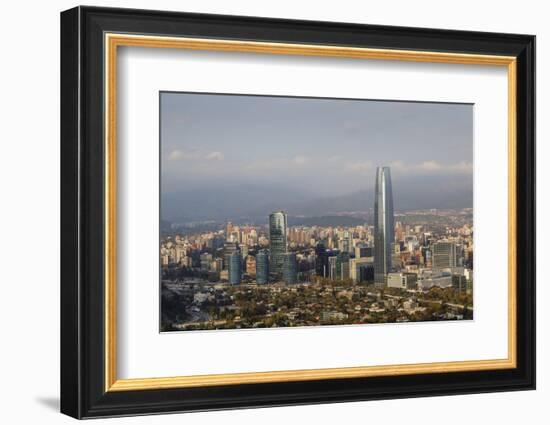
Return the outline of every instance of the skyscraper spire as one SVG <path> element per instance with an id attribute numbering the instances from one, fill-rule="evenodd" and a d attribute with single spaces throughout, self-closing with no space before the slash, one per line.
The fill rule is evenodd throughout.
<path id="1" fill-rule="evenodd" d="M 378 286 L 386 286 L 387 273 L 391 271 L 392 265 L 392 244 L 394 241 L 394 217 L 392 188 L 390 168 L 385 166 L 383 167 L 377 167 L 375 185 L 374 216 L 374 251 L 375 249 L 374 262 L 375 284 Z"/>

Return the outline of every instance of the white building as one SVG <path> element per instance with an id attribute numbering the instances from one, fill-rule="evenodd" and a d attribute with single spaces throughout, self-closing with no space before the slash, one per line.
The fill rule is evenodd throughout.
<path id="1" fill-rule="evenodd" d="M 400 273 L 388 273 L 387 282 L 387 286 L 389 287 L 403 289 L 416 289 L 417 279 L 417 275 L 414 273 L 410 273 L 402 272 Z"/>
<path id="2" fill-rule="evenodd" d="M 422 290 L 427 290 L 435 286 L 442 288 L 444 288 L 452 286 L 452 275 L 448 273 L 444 273 L 439 270 L 431 269 L 421 271 L 423 272 L 418 275 L 418 288 Z"/>

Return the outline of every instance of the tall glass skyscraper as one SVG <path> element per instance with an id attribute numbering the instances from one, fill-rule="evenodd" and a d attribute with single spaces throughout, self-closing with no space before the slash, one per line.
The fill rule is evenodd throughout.
<path id="1" fill-rule="evenodd" d="M 281 278 L 283 266 L 283 257 L 287 250 L 287 215 L 282 211 L 277 211 L 270 214 L 269 219 L 269 228 L 270 250 L 270 268 L 271 272 L 275 274 L 277 279 Z"/>
<path id="2" fill-rule="evenodd" d="M 229 255 L 228 273 L 229 275 L 229 283 L 233 285 L 240 284 L 241 282 L 242 269 L 241 256 L 238 250 Z"/>
<path id="3" fill-rule="evenodd" d="M 256 256 L 256 280 L 257 284 L 267 284 L 269 281 L 269 256 L 267 250 L 260 250 Z"/>
<path id="4" fill-rule="evenodd" d="M 385 286 L 388 272 L 390 272 L 392 267 L 392 244 L 394 241 L 394 217 L 392 187 L 390 169 L 389 167 L 377 167 L 375 185 L 374 218 L 374 274 L 375 284 L 379 286 Z"/>
<path id="5" fill-rule="evenodd" d="M 325 247 L 323 243 L 318 243 L 315 249 L 315 271 L 317 276 L 322 277 L 328 277 L 328 255 Z"/>
<path id="6" fill-rule="evenodd" d="M 297 264 L 296 253 L 290 252 L 283 254 L 283 281 L 289 284 L 293 284 L 297 283 Z"/>

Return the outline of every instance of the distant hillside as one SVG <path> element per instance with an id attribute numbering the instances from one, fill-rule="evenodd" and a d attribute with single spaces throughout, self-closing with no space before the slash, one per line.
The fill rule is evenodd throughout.
<path id="1" fill-rule="evenodd" d="M 223 221 L 232 220 L 237 221 L 263 222 L 271 211 L 283 209 L 289 216 L 322 217 L 333 217 L 346 212 L 365 212 L 374 207 L 373 182 L 365 182 L 366 190 L 329 197 L 321 197 L 317 193 L 298 190 L 293 187 L 287 187 L 264 185 L 243 185 L 232 187 L 220 186 L 163 194 L 161 202 L 161 215 L 162 219 L 177 223 L 208 220 Z M 396 210 L 409 210 L 435 208 L 441 209 L 466 208 L 473 206 L 473 183 L 472 176 L 427 176 L 404 179 L 394 179 L 393 184 L 394 206 Z"/>
<path id="2" fill-rule="evenodd" d="M 365 220 L 353 217 L 347 216 L 330 216 L 308 217 L 293 217 L 289 216 L 288 219 L 288 226 L 333 226 L 356 226 L 365 224 Z"/>

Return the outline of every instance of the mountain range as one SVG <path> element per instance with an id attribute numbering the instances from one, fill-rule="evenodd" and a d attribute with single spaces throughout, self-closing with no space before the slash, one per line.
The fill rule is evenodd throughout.
<path id="1" fill-rule="evenodd" d="M 374 185 L 367 189 L 339 195 L 320 195 L 314 191 L 285 186 L 275 185 L 246 184 L 235 186 L 221 185 L 163 193 L 161 201 L 161 216 L 163 220 L 179 223 L 210 220 L 221 221 L 231 220 L 235 221 L 264 222 L 269 213 L 275 210 L 283 210 L 293 217 L 316 217 L 338 215 L 348 212 L 366 212 L 374 207 Z M 473 176 L 455 175 L 447 176 L 419 176 L 412 178 L 394 179 L 393 186 L 394 208 L 400 210 L 468 208 L 473 206 Z"/>

